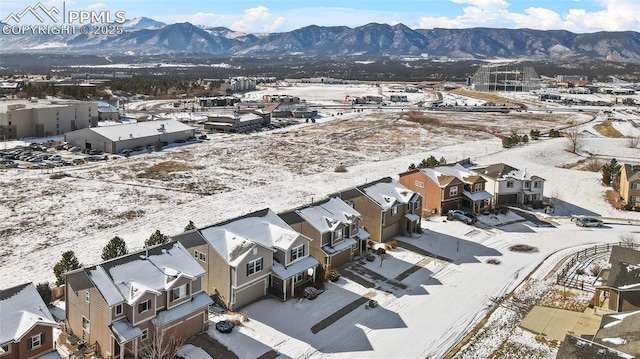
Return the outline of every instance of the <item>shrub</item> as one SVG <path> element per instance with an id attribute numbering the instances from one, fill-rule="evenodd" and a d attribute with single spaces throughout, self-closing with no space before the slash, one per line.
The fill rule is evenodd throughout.
<path id="1" fill-rule="evenodd" d="M 335 172 L 339 173 L 343 173 L 347 172 L 347 167 L 345 165 L 341 164 L 335 168 L 334 171 Z"/>
<path id="2" fill-rule="evenodd" d="M 585 269 L 583 268 L 580 268 L 576 269 L 576 274 L 580 275 L 584 275 L 585 273 Z"/>
<path id="3" fill-rule="evenodd" d="M 490 264 L 498 265 L 501 264 L 501 261 L 497 259 L 492 258 L 492 259 L 487 260 L 487 263 Z"/>
<path id="4" fill-rule="evenodd" d="M 589 271 L 592 276 L 596 276 L 600 273 L 601 269 L 601 266 L 597 264 L 595 264 L 589 268 Z"/>
<path id="5" fill-rule="evenodd" d="M 48 178 L 52 179 L 61 179 L 67 177 L 69 177 L 69 174 L 62 172 L 61 173 L 57 173 L 53 174 Z"/>
<path id="6" fill-rule="evenodd" d="M 533 252 L 537 251 L 537 248 L 529 245 L 522 244 L 518 244 L 510 247 L 509 246 L 509 250 L 516 252 Z"/>

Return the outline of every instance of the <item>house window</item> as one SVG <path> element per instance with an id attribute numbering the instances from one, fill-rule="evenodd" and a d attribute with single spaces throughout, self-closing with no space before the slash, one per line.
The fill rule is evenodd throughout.
<path id="1" fill-rule="evenodd" d="M 512 181 L 507 181 L 507 188 L 513 188 L 514 186 L 514 182 Z"/>
<path id="2" fill-rule="evenodd" d="M 633 190 L 640 190 L 640 183 L 633 183 L 631 187 L 632 187 Z"/>
<path id="3" fill-rule="evenodd" d="M 538 181 L 535 181 L 534 184 L 534 188 L 540 188 L 540 184 L 542 184 Z"/>
<path id="4" fill-rule="evenodd" d="M 189 287 L 188 283 L 173 289 L 171 292 L 171 301 L 175 301 L 185 297 L 188 295 Z"/>
<path id="5" fill-rule="evenodd" d="M 199 257 L 199 252 L 196 250 L 194 250 L 194 258 L 198 259 Z"/>
<path id="6" fill-rule="evenodd" d="M 32 349 L 40 347 L 43 343 L 42 333 L 37 335 L 30 338 L 29 347 Z"/>
<path id="7" fill-rule="evenodd" d="M 333 233 L 333 239 L 334 241 L 338 241 L 342 239 L 343 237 L 343 229 L 340 228 L 340 229 L 335 230 Z"/>
<path id="8" fill-rule="evenodd" d="M 206 262 L 206 255 L 204 253 L 200 252 L 199 255 L 199 260 L 205 262 Z"/>
<path id="9" fill-rule="evenodd" d="M 424 182 L 417 180 L 415 182 L 415 186 L 419 188 L 424 188 Z"/>
<path id="10" fill-rule="evenodd" d="M 148 311 L 151 307 L 151 300 L 147 300 L 138 304 L 138 313 L 142 313 Z"/>
<path id="11" fill-rule="evenodd" d="M 251 261 L 247 264 L 247 276 L 248 276 L 261 271 L 263 266 L 263 258 L 258 258 L 258 259 Z"/>
<path id="12" fill-rule="evenodd" d="M 115 315 L 117 316 L 122 314 L 122 304 L 120 304 L 115 307 Z"/>
<path id="13" fill-rule="evenodd" d="M 301 245 L 291 249 L 291 261 L 297 260 L 298 259 L 304 256 L 304 245 Z"/>
<path id="14" fill-rule="evenodd" d="M 398 213 L 398 206 L 395 206 L 391 208 L 391 215 L 394 216 Z"/>
<path id="15" fill-rule="evenodd" d="M 88 302 L 90 302 L 90 293 L 91 292 L 87 291 L 85 293 L 85 300 Z"/>
<path id="16" fill-rule="evenodd" d="M 458 194 L 458 187 L 456 186 L 450 188 L 450 196 L 457 196 Z"/>
<path id="17" fill-rule="evenodd" d="M 358 233 L 358 224 L 359 223 L 355 222 L 351 224 L 350 233 L 352 237 Z"/>
<path id="18" fill-rule="evenodd" d="M 640 203 L 640 196 L 630 196 L 630 202 L 633 203 Z"/>
<path id="19" fill-rule="evenodd" d="M 83 316 L 82 319 L 82 329 L 87 332 L 90 332 L 90 323 L 89 319 L 88 319 Z"/>
<path id="20" fill-rule="evenodd" d="M 530 183 L 529 181 L 525 181 L 524 180 L 523 185 L 525 189 L 529 189 L 530 187 Z"/>
<path id="21" fill-rule="evenodd" d="M 141 340 L 147 340 L 148 338 L 148 329 L 143 329 L 142 331 Z"/>
<path id="22" fill-rule="evenodd" d="M 304 278 L 304 276 L 302 272 L 297 274 L 293 277 L 294 279 L 294 283 L 296 283 L 301 282 Z"/>
<path id="23" fill-rule="evenodd" d="M 481 183 L 476 183 L 474 186 L 474 192 L 478 192 L 483 190 L 483 184 Z"/>

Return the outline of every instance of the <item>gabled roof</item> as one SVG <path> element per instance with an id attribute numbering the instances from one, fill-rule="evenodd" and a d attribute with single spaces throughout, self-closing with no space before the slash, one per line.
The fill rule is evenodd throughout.
<path id="1" fill-rule="evenodd" d="M 415 193 L 389 177 L 386 177 L 379 180 L 357 187 L 357 189 L 379 205 L 383 210 L 387 210 L 398 204 L 407 204 Z"/>
<path id="2" fill-rule="evenodd" d="M 0 345 L 18 341 L 36 325 L 56 326 L 57 325 L 46 305 L 37 291 L 33 283 L 28 283 L 17 286 L 0 290 Z"/>
<path id="3" fill-rule="evenodd" d="M 83 269 L 92 281 L 109 306 L 115 305 L 124 302 L 131 304 L 135 303 L 143 294 L 148 292 L 158 294 L 169 289 L 178 280 L 184 277 L 192 279 L 205 275 L 205 271 L 191 256 L 181 243 L 172 242 L 167 244 L 156 246 L 102 263 L 95 266 Z"/>
<path id="4" fill-rule="evenodd" d="M 640 166 L 635 166 L 627 164 L 626 163 L 623 167 L 623 168 L 626 174 L 627 180 L 629 182 L 636 181 L 640 181 Z"/>
<path id="5" fill-rule="evenodd" d="M 473 184 L 479 181 L 486 182 L 483 178 L 477 174 L 470 171 L 461 165 L 457 163 L 452 166 L 438 166 L 431 168 L 424 168 L 419 170 L 423 173 L 434 183 L 443 188 L 455 183 L 457 179 L 462 182 L 468 184 Z"/>
<path id="6" fill-rule="evenodd" d="M 237 265 L 246 254 L 250 250 L 257 245 L 267 248 L 273 251 L 277 250 L 287 251 L 298 238 L 310 239 L 295 231 L 271 209 L 264 209 L 244 216 L 207 227 L 199 230 L 203 237 L 231 265 Z"/>
<path id="7" fill-rule="evenodd" d="M 491 178 L 495 180 L 505 180 L 508 178 L 512 178 L 518 180 L 523 180 L 527 181 L 536 180 L 545 180 L 538 176 L 533 175 L 529 173 L 525 170 L 520 170 L 516 168 L 503 163 L 497 163 L 484 167 L 480 167 L 472 168 L 471 171 L 484 176 Z"/>
<path id="8" fill-rule="evenodd" d="M 320 232 L 323 233 L 335 230 L 340 223 L 347 226 L 353 223 L 358 218 L 362 217 L 360 213 L 339 198 L 331 198 L 328 200 L 302 208 L 297 211 L 308 223 Z"/>

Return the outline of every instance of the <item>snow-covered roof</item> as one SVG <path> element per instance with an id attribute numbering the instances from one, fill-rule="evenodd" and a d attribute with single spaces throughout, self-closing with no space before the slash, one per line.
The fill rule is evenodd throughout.
<path id="1" fill-rule="evenodd" d="M 204 275 L 205 271 L 192 257 L 180 243 L 170 243 L 138 252 L 110 261 L 105 262 L 88 269 L 90 277 L 105 300 L 111 306 L 123 301 L 133 305 L 145 292 L 159 294 L 172 287 L 173 283 L 183 277 L 192 279 Z"/>
<path id="2" fill-rule="evenodd" d="M 384 210 L 388 210 L 398 204 L 407 204 L 411 199 L 415 192 L 408 189 L 395 180 L 390 178 L 385 178 L 378 181 L 358 187 L 358 189 L 374 201 Z"/>
<path id="3" fill-rule="evenodd" d="M 303 238 L 310 239 L 297 232 L 293 229 L 271 209 L 265 209 L 226 222 L 201 229 L 202 236 L 225 258 L 227 258 L 230 264 L 235 263 L 239 260 L 235 254 L 241 255 L 250 249 L 255 244 L 274 250 L 277 249 L 285 251 L 299 238 Z M 219 242 L 224 240 L 224 244 Z"/>
<path id="4" fill-rule="evenodd" d="M 128 124 L 122 124 L 110 126 L 101 126 L 80 130 L 83 131 L 89 130 L 110 140 L 115 141 L 154 136 L 162 134 L 183 132 L 186 134 L 193 131 L 193 128 L 177 120 L 159 120 L 155 121 L 147 121 Z"/>
<path id="5" fill-rule="evenodd" d="M 213 301 L 206 293 L 202 292 L 193 296 L 190 301 L 182 304 L 171 309 L 159 312 L 156 317 L 151 322 L 157 327 L 170 323 L 178 319 L 183 318 L 196 311 L 213 304 Z"/>
<path id="6" fill-rule="evenodd" d="M 485 167 L 481 167 L 473 168 L 472 171 L 481 175 L 484 175 L 495 180 L 499 181 L 509 179 L 509 178 L 524 181 L 541 180 L 545 180 L 538 176 L 529 173 L 526 169 L 522 170 L 516 168 L 503 163 L 497 163 Z"/>
<path id="7" fill-rule="evenodd" d="M 340 252 L 347 248 L 351 246 L 353 246 L 357 243 L 355 239 L 349 238 L 344 238 L 344 240 L 340 242 L 333 246 L 323 246 L 322 249 L 325 253 L 329 254 L 329 255 Z"/>
<path id="8" fill-rule="evenodd" d="M 471 192 L 467 191 L 463 191 L 463 195 L 468 198 L 472 201 L 475 202 L 477 201 L 489 199 L 493 197 L 489 192 L 483 190 L 481 191 Z"/>
<path id="9" fill-rule="evenodd" d="M 309 224 L 322 233 L 333 231 L 337 228 L 338 224 L 349 225 L 353 223 L 358 218 L 362 217 L 360 213 L 350 206 L 340 198 L 332 198 L 326 201 L 300 209 L 298 212 Z"/>
<path id="10" fill-rule="evenodd" d="M 476 183 L 479 178 L 481 178 L 478 174 L 471 172 L 460 164 L 456 163 L 454 166 L 439 166 L 431 168 L 424 168 L 420 170 L 436 184 L 442 188 L 446 187 L 452 180 L 456 178 L 467 184 L 471 184 Z"/>
<path id="11" fill-rule="evenodd" d="M 18 341 L 36 325 L 56 326 L 56 323 L 46 305 L 32 283 L 27 283 L 0 291 L 0 344 L 3 345 L 10 342 Z"/>
<path id="12" fill-rule="evenodd" d="M 209 227 L 201 230 L 201 233 L 204 238 L 218 253 L 221 257 L 225 259 L 230 266 L 236 267 L 257 244 L 254 242 L 238 234 L 232 232 L 223 227 Z"/>
<path id="13" fill-rule="evenodd" d="M 280 263 L 274 261 L 272 268 L 274 274 L 280 278 L 280 279 L 285 280 L 290 278 L 297 274 L 307 270 L 310 268 L 315 268 L 319 263 L 317 260 L 310 256 L 301 259 L 286 267 L 285 267 Z"/>
<path id="14" fill-rule="evenodd" d="M 143 332 L 140 328 L 136 326 L 132 326 L 127 319 L 122 319 L 111 324 L 111 330 L 116 336 L 120 344 L 133 340 L 134 338 L 142 336 Z"/>

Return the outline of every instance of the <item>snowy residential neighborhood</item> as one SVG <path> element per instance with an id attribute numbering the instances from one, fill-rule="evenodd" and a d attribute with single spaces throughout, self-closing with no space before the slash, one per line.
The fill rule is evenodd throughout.
<path id="1" fill-rule="evenodd" d="M 331 84 L 279 83 L 244 92 L 235 106 L 223 106 L 218 114 L 206 109 L 180 111 L 190 104 L 156 100 L 130 100 L 120 120 L 101 120 L 98 125 L 46 137 L 1 141 L 3 154 L 36 144 L 52 159 L 18 160 L 0 170 L 3 194 L 0 200 L 0 298 L 1 358 L 23 358 L 24 351 L 40 348 L 38 354 L 53 358 L 162 356 L 156 350 L 171 346 L 180 358 L 589 358 L 591 351 L 608 357 L 639 358 L 640 278 L 640 109 L 632 105 L 565 104 L 545 101 L 536 93 L 494 92 L 492 100 L 471 90 L 410 89 L 404 84 Z M 226 113 L 266 98 L 304 99 L 304 105 L 286 109 L 290 115 L 263 125 L 265 105 L 248 120 Z M 105 257 L 105 248 L 117 236 L 129 251 Z M 476 110 L 497 98 L 523 107 L 499 106 L 497 113 Z M 43 302 L 34 287 L 46 282 L 52 287 L 52 305 Z M 611 95 L 579 95 L 584 101 L 611 100 Z M 78 264 L 55 272 L 61 259 L 73 262 L 70 251 Z M 69 165 L 36 165 L 54 162 L 54 155 Z M 620 166 L 604 174 L 610 164 Z"/>

